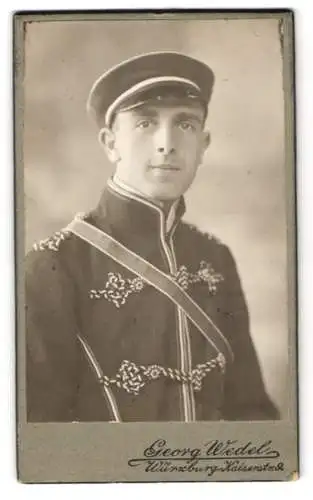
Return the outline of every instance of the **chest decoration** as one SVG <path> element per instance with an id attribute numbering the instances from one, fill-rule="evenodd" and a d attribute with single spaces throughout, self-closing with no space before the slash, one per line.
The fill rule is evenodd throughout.
<path id="1" fill-rule="evenodd" d="M 148 285 L 141 277 L 129 278 L 123 278 L 120 273 L 116 273 L 110 272 L 103 289 L 93 289 L 89 291 L 89 297 L 92 299 L 99 299 L 103 298 L 115 305 L 118 308 L 125 304 L 128 297 L 133 294 L 141 292 Z M 201 260 L 199 268 L 195 273 L 189 272 L 186 266 L 180 266 L 177 272 L 172 277 L 180 286 L 182 288 L 187 291 L 192 284 L 203 283 L 207 285 L 208 295 L 215 295 L 217 292 L 218 284 L 225 279 L 221 274 L 216 272 L 211 264 Z"/>
<path id="2" fill-rule="evenodd" d="M 204 363 L 196 365 L 195 368 L 188 372 L 178 369 L 168 367 L 166 368 L 159 365 L 150 365 L 146 366 L 137 364 L 127 360 L 123 361 L 115 377 L 111 378 L 105 375 L 102 376 L 100 382 L 107 387 L 111 385 L 115 385 L 120 388 L 131 394 L 138 395 L 141 389 L 150 381 L 159 379 L 161 377 L 165 377 L 179 383 L 190 384 L 195 392 L 199 392 L 202 387 L 202 381 L 211 370 L 218 368 L 224 373 L 225 365 L 225 358 L 220 352 L 216 357 Z"/>

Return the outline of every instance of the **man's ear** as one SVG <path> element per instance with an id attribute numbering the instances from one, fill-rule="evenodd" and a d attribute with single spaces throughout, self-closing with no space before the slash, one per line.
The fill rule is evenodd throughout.
<path id="1" fill-rule="evenodd" d="M 203 134 L 203 153 L 204 153 L 211 143 L 211 135 L 209 131 L 204 131 Z"/>
<path id="2" fill-rule="evenodd" d="M 120 157 L 118 152 L 116 148 L 116 140 L 114 132 L 110 129 L 106 127 L 104 127 L 99 131 L 98 138 L 99 142 L 101 146 L 102 147 L 103 147 L 107 155 L 109 160 L 113 163 L 117 163 L 119 161 Z"/>
<path id="3" fill-rule="evenodd" d="M 201 164 L 204 155 L 211 142 L 211 135 L 209 131 L 204 130 L 203 132 L 202 143 L 202 149 L 200 152 L 200 162 Z"/>

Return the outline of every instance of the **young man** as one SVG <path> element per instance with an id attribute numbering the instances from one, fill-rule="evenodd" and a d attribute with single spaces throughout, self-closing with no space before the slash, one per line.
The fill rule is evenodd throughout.
<path id="1" fill-rule="evenodd" d="M 277 410 L 266 393 L 257 356 L 250 336 L 248 312 L 234 261 L 228 248 L 210 235 L 204 234 L 182 221 L 185 208 L 183 195 L 192 183 L 211 138 L 204 125 L 213 86 L 214 76 L 211 69 L 199 61 L 179 53 L 163 52 L 142 55 L 122 63 L 101 76 L 93 86 L 88 101 L 88 110 L 99 125 L 99 139 L 109 158 L 116 166 L 114 177 L 109 180 L 96 209 L 83 217 L 78 217 L 64 230 L 37 244 L 27 257 L 26 272 L 27 356 L 27 408 L 29 421 L 146 421 L 257 420 L 278 418 Z"/>

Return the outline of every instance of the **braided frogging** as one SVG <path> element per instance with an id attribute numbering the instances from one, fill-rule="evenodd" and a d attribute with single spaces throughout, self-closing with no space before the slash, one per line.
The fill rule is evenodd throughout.
<path id="1" fill-rule="evenodd" d="M 188 372 L 175 368 L 167 367 L 163 367 L 159 365 L 137 365 L 133 362 L 126 360 L 123 361 L 115 377 L 111 378 L 104 375 L 99 382 L 106 386 L 115 385 L 120 388 L 131 394 L 138 395 L 140 391 L 149 381 L 158 379 L 162 376 L 170 379 L 179 383 L 191 385 L 195 392 L 199 392 L 202 387 L 202 381 L 212 369 L 219 368 L 223 373 L 225 366 L 225 359 L 221 352 L 216 357 L 210 360 L 205 363 L 199 364 L 193 369 Z"/>

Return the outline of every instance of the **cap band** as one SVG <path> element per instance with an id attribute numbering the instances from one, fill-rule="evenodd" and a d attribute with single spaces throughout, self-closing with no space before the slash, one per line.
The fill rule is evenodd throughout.
<path id="1" fill-rule="evenodd" d="M 183 83 L 194 88 L 200 93 L 200 87 L 194 82 L 188 79 L 172 76 L 163 76 L 161 77 L 156 77 L 150 78 L 140 82 L 128 89 L 120 95 L 118 97 L 108 108 L 105 117 L 105 122 L 107 126 L 109 126 L 114 112 L 119 105 L 126 99 L 130 97 L 140 91 L 147 88 L 152 87 L 159 83 L 172 82 Z"/>

